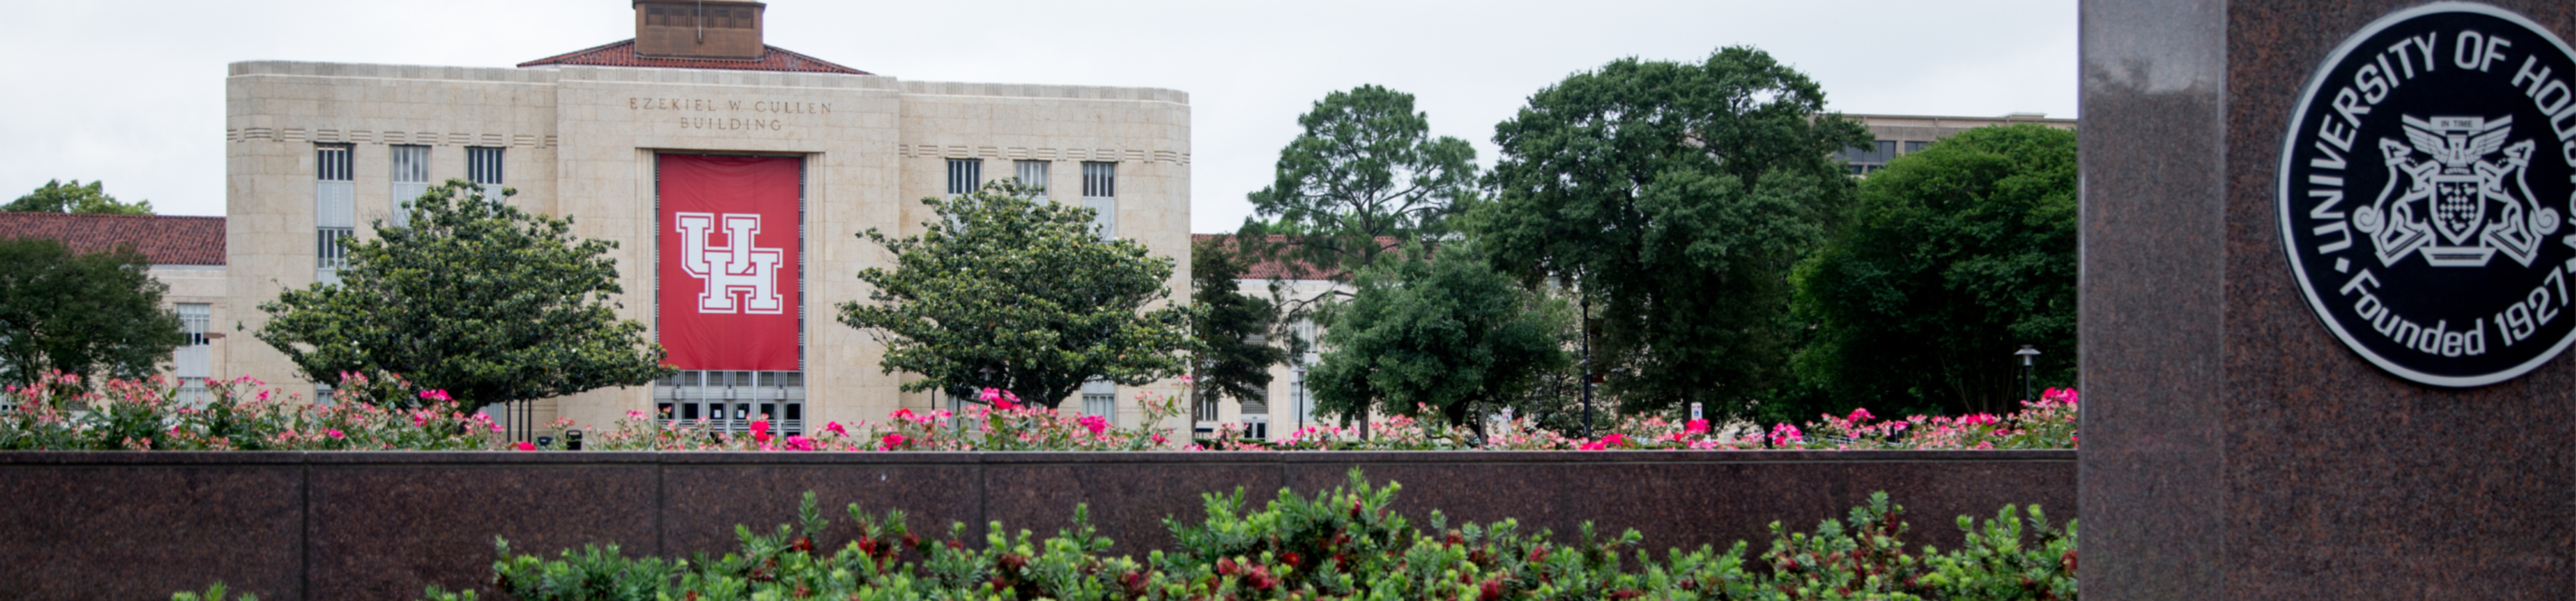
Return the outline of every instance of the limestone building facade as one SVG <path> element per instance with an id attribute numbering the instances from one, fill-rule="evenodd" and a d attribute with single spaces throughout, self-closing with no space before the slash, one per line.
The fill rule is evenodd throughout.
<path id="1" fill-rule="evenodd" d="M 1877 138 L 1872 146 L 1849 148 L 1837 155 L 1847 161 L 1852 175 L 1865 175 L 1882 168 L 1895 157 L 1921 150 L 1938 140 L 1977 127 L 2031 123 L 2059 129 L 2076 129 L 2077 119 L 2049 118 L 2043 113 L 2012 113 L 2001 117 L 1973 117 L 1906 115 L 1848 114 L 1844 116 L 1860 121 Z"/>
<path id="2" fill-rule="evenodd" d="M 687 307 L 657 300 L 671 287 L 703 287 L 713 280 L 672 278 L 660 267 L 682 254 L 673 216 L 660 208 L 674 184 L 673 161 L 760 162 L 792 171 L 795 210 L 760 216 L 756 244 L 766 253 L 786 245 L 775 285 L 793 300 L 774 319 L 794 318 L 792 362 L 744 370 L 711 362 L 651 386 L 603 389 L 536 403 L 535 420 L 604 424 L 635 410 L 724 419 L 768 413 L 793 429 L 826 421 L 880 420 L 896 408 L 933 408 L 952 402 L 935 393 L 899 393 L 905 374 L 880 374 L 881 344 L 835 320 L 835 304 L 866 297 L 855 273 L 893 258 L 857 235 L 872 228 L 899 235 L 919 234 L 930 215 L 920 201 L 1010 176 L 1043 183 L 1052 200 L 1101 208 L 1103 230 L 1179 260 L 1169 284 L 1176 300 L 1186 296 L 1191 142 L 1188 94 L 1167 89 L 910 81 L 866 72 L 765 44 L 766 6 L 754 1 L 633 2 L 637 38 L 500 68 L 254 61 L 231 64 L 226 84 L 228 299 L 212 317 L 219 330 L 257 331 L 266 315 L 252 308 L 286 290 L 333 278 L 339 237 L 368 238 L 376 223 L 400 224 L 399 204 L 437 182 L 458 178 L 517 190 L 509 202 L 529 211 L 573 218 L 579 236 L 616 241 L 624 315 L 666 333 L 663 323 Z M 282 354 L 245 334 L 218 340 L 214 373 L 250 375 L 283 387 L 313 387 Z M 1137 393 L 1176 394 L 1177 381 L 1141 387 L 1095 388 L 1064 407 L 1115 415 L 1122 425 L 1134 424 Z M 729 180 L 693 183 L 721 204 Z M 731 229 L 697 230 L 708 245 Z M 742 289 L 705 292 L 732 300 Z"/>

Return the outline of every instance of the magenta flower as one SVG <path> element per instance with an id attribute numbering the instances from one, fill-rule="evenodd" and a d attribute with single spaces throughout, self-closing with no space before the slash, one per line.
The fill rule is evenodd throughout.
<path id="1" fill-rule="evenodd" d="M 824 430 L 838 436 L 846 436 L 847 433 L 843 426 L 835 421 L 827 423 Z"/>
<path id="2" fill-rule="evenodd" d="M 996 410 L 1009 411 L 1017 408 L 1017 397 L 1009 392 L 994 388 L 985 388 L 979 394 L 979 398 L 992 405 Z"/>
<path id="3" fill-rule="evenodd" d="M 908 438 L 898 433 L 887 433 L 881 441 L 885 450 L 889 451 L 894 450 L 905 442 Z"/>
<path id="4" fill-rule="evenodd" d="M 1698 434 L 1707 432 L 1710 428 L 1709 422 L 1704 419 L 1694 419 L 1688 421 L 1685 427 L 1685 432 L 1691 434 Z"/>
<path id="5" fill-rule="evenodd" d="M 327 437 L 334 439 L 342 439 L 346 437 L 342 431 L 338 429 L 331 429 L 327 431 Z"/>
<path id="6" fill-rule="evenodd" d="M 1090 416 L 1085 416 L 1079 420 L 1080 424 L 1095 435 L 1101 435 L 1107 428 L 1107 422 L 1103 417 L 1095 415 Z"/>
<path id="7" fill-rule="evenodd" d="M 525 441 L 516 443 L 516 449 L 520 451 L 533 451 L 537 449 L 533 443 Z"/>

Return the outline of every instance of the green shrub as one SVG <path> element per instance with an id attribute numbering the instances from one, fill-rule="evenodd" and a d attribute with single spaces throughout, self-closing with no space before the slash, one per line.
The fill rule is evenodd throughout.
<path id="1" fill-rule="evenodd" d="M 852 503 L 846 510 L 856 527 L 834 531 L 810 491 L 803 496 L 797 522 L 766 533 L 737 525 L 738 551 L 679 560 L 625 557 L 614 544 L 562 551 L 555 559 L 513 553 L 506 541 L 496 539 L 493 590 L 525 601 L 825 599 L 900 600 L 942 599 L 1095 601 L 1396 599 L 1625 601 L 1631 599 L 1774 600 L 1909 599 L 2042 600 L 2075 599 L 2075 527 L 2051 528 L 2035 506 L 2026 518 L 2012 505 L 1981 525 L 1963 515 L 1964 547 L 1947 553 L 1923 546 L 1920 556 L 1905 553 L 1903 509 L 1878 492 L 1846 520 L 1824 520 L 1811 532 L 1794 532 L 1775 522 L 1769 551 L 1748 559 L 1747 544 L 1667 550 L 1661 558 L 1642 550 L 1635 530 L 1602 537 L 1586 522 L 1575 540 L 1556 541 L 1548 531 L 1524 532 L 1515 520 L 1450 527 L 1436 510 L 1424 528 L 1390 510 L 1400 485 L 1373 486 L 1354 469 L 1348 483 L 1308 497 L 1284 490 L 1260 510 L 1249 510 L 1242 492 L 1203 495 L 1207 516 L 1193 524 L 1167 518 L 1176 549 L 1150 553 L 1144 561 L 1106 554 L 1112 543 L 1089 524 L 1087 508 L 1076 506 L 1073 527 L 1041 539 L 991 523 L 981 541 L 970 544 L 965 524 L 952 524 L 943 537 L 923 538 L 910 530 L 902 513 L 868 514 Z M 423 598 L 444 601 L 476 599 L 476 592 L 432 589 Z M 838 549 L 824 549 L 815 541 L 828 534 L 852 537 Z"/>

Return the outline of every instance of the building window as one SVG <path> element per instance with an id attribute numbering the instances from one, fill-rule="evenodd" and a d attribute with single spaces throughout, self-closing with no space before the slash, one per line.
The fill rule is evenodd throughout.
<path id="1" fill-rule="evenodd" d="M 1305 351 L 1297 355 L 1292 362 L 1291 403 L 1291 414 L 1300 424 L 1313 419 L 1313 406 L 1310 392 L 1306 387 L 1305 376 L 1311 366 L 1319 362 L 1320 358 L 1319 334 L 1318 327 L 1311 319 L 1302 319 L 1291 326 L 1292 334 Z"/>
<path id="2" fill-rule="evenodd" d="M 494 147 L 468 147 L 468 180 L 486 186 L 486 195 L 497 199 L 504 183 L 504 148 Z"/>
<path id="3" fill-rule="evenodd" d="M 1194 422 L 1213 422 L 1220 420 L 1219 407 L 1220 398 L 1215 395 L 1199 395 L 1202 397 L 1192 402 L 1192 418 Z"/>
<path id="4" fill-rule="evenodd" d="M 1084 162 L 1083 167 L 1083 188 L 1084 206 L 1095 210 L 1094 224 L 1104 240 L 1114 238 L 1116 234 L 1116 164 L 1107 162 Z"/>
<path id="5" fill-rule="evenodd" d="M 1015 162 L 1015 175 L 1019 182 L 1033 190 L 1033 195 L 1038 198 L 1047 198 L 1045 188 L 1049 182 L 1049 171 L 1050 163 L 1046 161 L 1034 161 L 1024 160 Z"/>
<path id="6" fill-rule="evenodd" d="M 187 335 L 183 344 L 190 346 L 209 345 L 208 335 L 210 322 L 210 303 L 176 303 L 176 312 L 180 319 L 183 333 Z"/>
<path id="7" fill-rule="evenodd" d="M 1113 428 L 1118 424 L 1115 383 L 1104 379 L 1086 380 L 1082 385 L 1083 414 L 1087 416 L 1102 416 Z"/>
<path id="8" fill-rule="evenodd" d="M 175 307 L 183 332 L 186 336 L 184 344 L 174 351 L 173 376 L 179 381 L 178 401 L 189 406 L 202 406 L 207 399 L 206 383 L 211 374 L 209 329 L 210 325 L 210 303 L 177 303 Z"/>
<path id="9" fill-rule="evenodd" d="M 751 421 L 767 419 L 774 433 L 781 436 L 804 433 L 806 390 L 801 371 L 750 371 L 684 370 L 656 381 L 654 395 L 657 417 L 668 424 L 703 425 L 706 431 L 740 433 L 749 432 Z"/>
<path id="10" fill-rule="evenodd" d="M 321 144 L 316 147 L 317 166 L 316 175 L 316 281 L 337 283 L 337 270 L 346 264 L 344 241 L 354 233 L 354 190 L 353 147 L 346 144 Z"/>
<path id="11" fill-rule="evenodd" d="M 1265 415 L 1269 413 L 1269 409 L 1267 405 L 1268 397 L 1268 392 L 1266 388 L 1254 388 L 1255 396 L 1241 401 L 1242 413 L 1247 416 L 1260 415 Z"/>
<path id="12" fill-rule="evenodd" d="M 354 236 L 354 228 L 340 227 L 317 228 L 317 270 L 335 272 L 330 281 L 337 282 L 336 271 L 348 266 L 348 244 Z"/>
<path id="13" fill-rule="evenodd" d="M 317 181 L 353 181 L 354 170 L 351 145 L 346 144 L 317 144 Z"/>
<path id="14" fill-rule="evenodd" d="M 1850 147 L 1838 154 L 1848 162 L 1851 175 L 1865 175 L 1881 168 L 1897 155 L 1897 141 L 1877 141 L 1870 146 Z"/>
<path id="15" fill-rule="evenodd" d="M 748 29 L 753 28 L 754 10 L 746 7 L 718 8 L 709 9 L 712 20 L 708 26 L 735 29 Z"/>
<path id="16" fill-rule="evenodd" d="M 1925 141 L 1904 141 L 1904 153 L 1909 154 L 1921 151 L 1928 147 L 1931 142 Z"/>
<path id="17" fill-rule="evenodd" d="M 406 204 L 416 200 L 427 191 L 429 184 L 429 163 L 430 147 L 425 145 L 391 145 L 391 195 L 390 206 L 392 218 L 388 222 L 395 227 L 408 227 L 409 213 Z"/>
<path id="18" fill-rule="evenodd" d="M 981 183 L 981 171 L 982 161 L 978 159 L 948 159 L 947 164 L 947 194 L 954 195 L 972 194 Z"/>
<path id="19" fill-rule="evenodd" d="M 1268 416 L 1246 415 L 1244 421 L 1243 438 L 1251 440 L 1268 440 Z"/>

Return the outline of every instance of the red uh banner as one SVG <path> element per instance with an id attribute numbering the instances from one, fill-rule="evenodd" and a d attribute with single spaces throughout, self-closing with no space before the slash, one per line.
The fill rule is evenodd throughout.
<path id="1" fill-rule="evenodd" d="M 659 229 L 659 335 L 672 367 L 689 370 L 758 370 L 791 371 L 798 368 L 800 159 L 785 157 L 743 157 L 664 154 L 658 157 Z"/>

